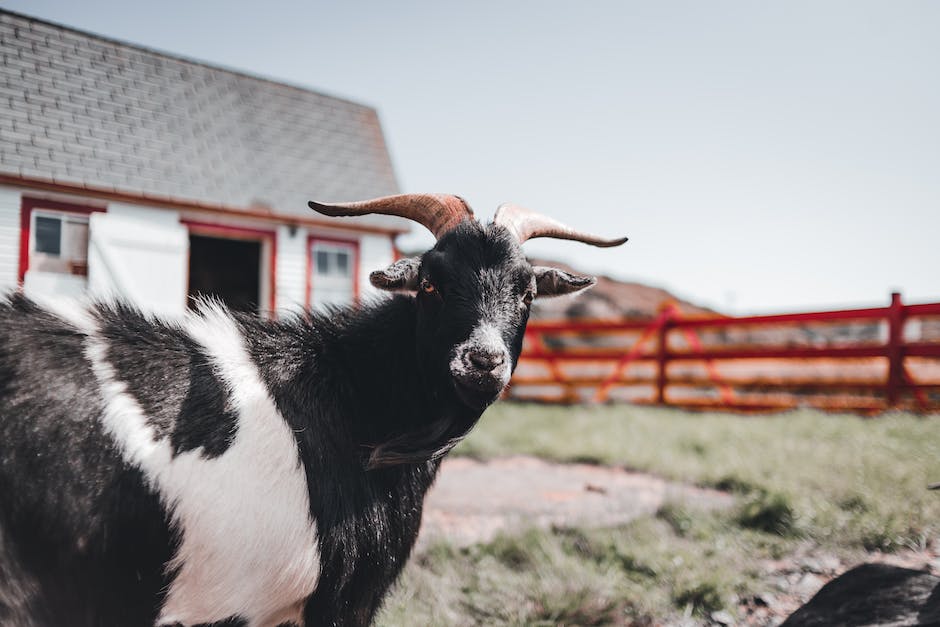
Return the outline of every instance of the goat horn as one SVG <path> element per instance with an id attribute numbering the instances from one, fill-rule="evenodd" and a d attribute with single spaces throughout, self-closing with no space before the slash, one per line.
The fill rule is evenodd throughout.
<path id="1" fill-rule="evenodd" d="M 468 204 L 459 196 L 439 194 L 403 194 L 362 201 L 343 203 L 321 203 L 313 201 L 308 202 L 309 207 L 322 214 L 330 216 L 356 216 L 370 214 L 380 214 L 398 216 L 412 220 L 428 228 L 437 239 L 465 220 L 473 219 L 473 213 Z"/>
<path id="2" fill-rule="evenodd" d="M 498 207 L 493 222 L 507 228 L 516 238 L 520 244 L 530 239 L 538 237 L 548 237 L 578 241 L 601 247 L 611 247 L 620 245 L 627 241 L 627 237 L 612 239 L 606 239 L 588 233 L 575 230 L 553 219 L 512 203 L 504 203 Z"/>

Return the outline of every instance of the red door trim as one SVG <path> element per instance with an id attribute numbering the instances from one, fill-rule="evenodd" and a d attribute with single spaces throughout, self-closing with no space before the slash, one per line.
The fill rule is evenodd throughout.
<path id="1" fill-rule="evenodd" d="M 276 312 L 276 299 L 277 287 L 276 282 L 277 236 L 275 230 L 262 229 L 202 222 L 182 219 L 181 223 L 186 226 L 191 234 L 202 235 L 232 239 L 269 242 L 269 308 L 272 318 Z"/>
<path id="2" fill-rule="evenodd" d="M 29 249 L 32 213 L 34 209 L 47 209 L 83 215 L 89 215 L 96 212 L 106 212 L 106 207 L 99 207 L 69 203 L 27 196 L 23 196 L 21 200 L 20 221 L 21 226 L 18 271 L 18 285 L 22 288 L 29 265 Z"/>

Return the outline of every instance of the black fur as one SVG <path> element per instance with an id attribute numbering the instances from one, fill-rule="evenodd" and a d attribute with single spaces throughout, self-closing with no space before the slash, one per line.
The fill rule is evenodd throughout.
<path id="1" fill-rule="evenodd" d="M 0 624 L 7 626 L 61 625 L 90 626 L 154 624 L 166 582 L 162 568 L 171 555 L 174 541 L 158 498 L 146 488 L 140 471 L 127 467 L 97 419 L 103 409 L 96 382 L 83 353 L 83 335 L 19 295 L 0 305 L 0 570 Z"/>
<path id="2" fill-rule="evenodd" d="M 375 470 L 366 470 L 371 444 L 422 428 L 421 419 L 439 419 L 426 396 L 413 381 L 416 364 L 413 298 L 398 297 L 357 314 L 339 314 L 334 320 L 316 319 L 314 324 L 267 323 L 253 319 L 242 319 L 251 349 L 281 413 L 295 431 L 308 479 L 311 508 L 319 536 L 322 570 L 318 586 L 306 609 L 307 625 L 368 625 L 389 585 L 397 577 L 413 546 L 420 525 L 423 497 L 433 481 L 439 462 L 425 461 Z M 469 428 L 477 415 L 454 416 Z"/>
<path id="3" fill-rule="evenodd" d="M 440 464 L 435 452 L 467 434 L 491 399 L 470 406 L 457 394 L 447 366 L 452 347 L 465 340 L 483 316 L 501 317 L 514 361 L 518 357 L 529 309 L 518 304 L 532 278 L 532 271 L 505 230 L 469 223 L 443 238 L 422 260 L 421 277 L 436 283 L 441 295 L 400 296 L 356 310 L 338 311 L 306 321 L 270 323 L 244 317 L 242 321 L 249 348 L 281 412 L 295 432 L 307 472 L 312 512 L 320 535 L 322 574 L 305 612 L 307 625 L 369 625 L 390 584 L 397 578 L 414 545 L 420 524 L 424 495 L 433 482 Z"/>
<path id="4" fill-rule="evenodd" d="M 237 417 L 226 405 L 226 392 L 214 373 L 212 365 L 197 343 L 178 327 L 148 318 L 128 306 L 99 307 L 100 336 L 107 341 L 107 361 L 114 367 L 117 378 L 126 384 L 129 392 L 140 404 L 150 423 L 160 435 L 169 435 L 174 453 L 178 454 L 201 447 L 201 454 L 207 458 L 217 457 L 226 451 L 234 439 L 237 426 Z"/>
<path id="5" fill-rule="evenodd" d="M 234 313 L 251 354 L 281 414 L 295 434 L 308 485 L 311 515 L 317 527 L 322 573 L 304 612 L 307 625 L 368 625 L 411 552 L 419 530 L 424 496 L 436 477 L 440 457 L 473 426 L 500 389 L 456 381 L 450 369 L 455 349 L 482 320 L 500 331 L 514 366 L 521 347 L 535 275 L 506 229 L 469 222 L 446 235 L 421 259 L 418 296 L 400 295 L 369 305 L 274 322 Z M 138 471 L 126 466 L 101 425 L 102 401 L 83 349 L 85 340 L 81 332 L 17 295 L 0 310 L 0 624 L 151 625 L 169 578 L 161 570 L 175 547 L 165 511 Z M 208 458 L 224 455 L 236 435 L 237 419 L 229 409 L 225 389 L 196 343 L 177 327 L 151 319 L 128 307 L 98 307 L 94 311 L 114 375 L 141 404 L 159 435 L 170 438 L 176 453 L 198 449 Z"/>

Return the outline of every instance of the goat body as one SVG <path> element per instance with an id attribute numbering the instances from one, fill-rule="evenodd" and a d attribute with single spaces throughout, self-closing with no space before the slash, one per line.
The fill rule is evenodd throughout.
<path id="1" fill-rule="evenodd" d="M 236 618 L 254 626 L 292 622 L 308 624 L 366 624 L 411 551 L 420 523 L 422 499 L 437 471 L 437 460 L 365 470 L 361 442 L 386 440 L 412 425 L 417 428 L 433 403 L 424 387 L 414 383 L 414 299 L 395 297 L 370 310 L 332 320 L 270 322 L 235 315 L 211 304 L 175 323 L 150 319 L 128 307 L 98 305 L 82 312 L 57 315 L 18 295 L 0 307 L 0 623 L 7 625 L 103 625 L 198 624 Z"/>
<path id="2" fill-rule="evenodd" d="M 518 358 L 532 297 L 575 291 L 591 285 L 591 279 L 530 266 L 520 251 L 519 236 L 500 224 L 483 225 L 460 216 L 464 201 L 448 201 L 456 213 L 433 249 L 417 260 L 402 260 L 371 277 L 377 287 L 415 291 L 359 307 L 274 322 L 232 313 L 209 300 L 178 320 L 154 319 L 126 305 L 41 306 L 18 293 L 0 302 L 0 625 L 27 626 L 248 624 L 367 625 L 411 552 L 418 534 L 424 496 L 437 474 L 440 457 L 468 432 L 507 383 Z M 539 228 L 581 238 L 550 223 Z M 439 201 L 421 196 L 422 210 Z"/>

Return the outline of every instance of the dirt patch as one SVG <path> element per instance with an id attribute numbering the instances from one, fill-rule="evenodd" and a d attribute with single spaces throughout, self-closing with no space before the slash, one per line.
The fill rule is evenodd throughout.
<path id="1" fill-rule="evenodd" d="M 545 528 L 555 525 L 583 527 L 610 527 L 655 513 L 665 502 L 681 502 L 685 507 L 724 508 L 734 505 L 734 497 L 727 493 L 664 480 L 657 476 L 604 466 L 552 463 L 530 456 L 516 456 L 483 462 L 468 458 L 451 458 L 444 461 L 440 475 L 426 500 L 418 550 L 436 539 L 444 539 L 450 544 L 465 546 L 488 541 L 501 532 L 511 532 L 535 526 Z M 863 556 L 841 557 L 822 551 L 808 542 L 781 560 L 762 560 L 755 565 L 768 585 L 768 593 L 735 600 L 737 619 L 726 612 L 716 612 L 705 624 L 775 626 L 813 596 L 827 581 L 862 562 L 882 562 L 940 574 L 940 557 L 935 548 L 903 551 L 891 554 L 869 553 Z M 703 624 L 690 618 L 685 625 Z"/>
<path id="2" fill-rule="evenodd" d="M 598 527 L 614 526 L 657 511 L 663 503 L 677 501 L 700 507 L 729 507 L 734 499 L 725 493 L 667 481 L 658 477 L 617 468 L 580 464 L 557 464 L 526 456 L 515 456 L 483 462 L 467 458 L 451 458 L 444 461 L 437 481 L 426 499 L 419 547 L 438 537 L 460 546 L 489 541 L 499 532 L 535 526 L 545 528 L 555 525 Z"/>

